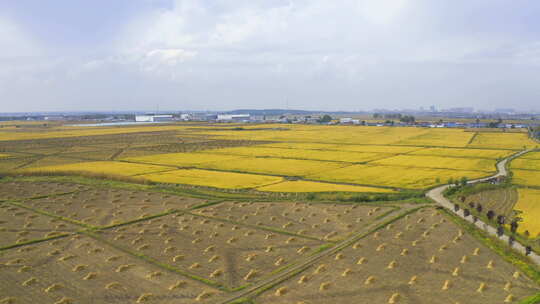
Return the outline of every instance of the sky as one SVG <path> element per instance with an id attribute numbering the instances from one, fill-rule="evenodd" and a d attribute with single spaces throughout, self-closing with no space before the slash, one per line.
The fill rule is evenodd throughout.
<path id="1" fill-rule="evenodd" d="M 523 111 L 540 110 L 540 1 L 534 0 L 376 0 L 46 0 L 0 1 L 0 112 L 66 111 L 189 110 L 215 110 L 283 108 L 334 111 L 353 111 L 377 109 L 416 109 L 433 105 L 438 108 L 469 107 L 480 109 L 513 108 Z"/>

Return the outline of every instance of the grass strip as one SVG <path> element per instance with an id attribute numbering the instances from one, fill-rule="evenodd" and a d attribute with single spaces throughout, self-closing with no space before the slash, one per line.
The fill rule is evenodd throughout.
<path id="1" fill-rule="evenodd" d="M 364 233 L 360 234 L 355 237 L 351 238 L 346 242 L 336 247 L 335 252 L 338 252 L 343 249 L 362 239 L 392 223 L 408 215 L 417 211 L 432 206 L 423 206 L 414 208 L 403 213 L 398 216 L 378 225 L 372 229 Z M 255 289 L 248 299 L 252 299 L 267 291 L 313 266 L 313 264 L 311 263 L 292 272 L 287 274 L 282 278 L 273 282 L 267 286 L 264 286 L 258 289 Z M 318 251 L 324 251 L 330 248 L 335 246 L 335 244 L 326 244 L 319 247 Z M 282 271 L 296 265 L 296 263 L 292 263 L 283 267 Z M 229 303 L 235 303 L 234 301 Z M 244 298 L 240 298 L 239 300 Z"/>
<path id="2" fill-rule="evenodd" d="M 203 208 L 218 204 L 227 201 L 225 200 L 217 200 L 215 201 L 211 201 L 189 208 L 189 210 L 194 210 Z"/>
<path id="3" fill-rule="evenodd" d="M 302 238 L 316 241 L 329 242 L 318 238 L 304 235 L 298 234 L 283 230 L 266 226 L 261 226 L 243 223 L 238 222 L 231 220 L 216 217 L 212 217 L 199 214 L 192 213 L 190 212 L 186 212 L 186 214 L 187 214 L 212 220 L 215 220 L 232 224 L 239 225 L 246 227 L 254 228 L 255 229 L 268 231 Z M 331 242 L 333 241 L 328 241 Z"/>
<path id="4" fill-rule="evenodd" d="M 178 213 L 182 213 L 182 211 L 174 209 L 174 210 L 169 211 L 161 213 L 140 218 L 116 224 L 102 227 L 96 227 L 96 229 L 91 229 L 94 230 L 103 230 L 115 228 L 132 224 L 149 220 L 174 214 Z"/>
<path id="5" fill-rule="evenodd" d="M 530 297 L 524 299 L 517 304 L 536 304 L 540 303 L 540 293 L 537 293 L 537 294 Z"/>
<path id="6" fill-rule="evenodd" d="M 94 230 L 98 228 L 94 226 L 86 224 L 82 222 L 68 218 L 61 216 L 56 215 L 45 211 L 29 207 L 25 205 L 18 202 L 8 201 L 7 204 L 13 205 L 24 209 L 32 211 L 39 214 L 65 221 L 85 228 L 88 229 Z"/>
<path id="7" fill-rule="evenodd" d="M 41 239 L 30 240 L 30 241 L 14 244 L 2 247 L 0 247 L 0 251 L 16 248 L 28 245 L 35 244 L 48 241 L 66 237 L 67 236 L 71 235 L 71 233 L 62 233 L 62 234 Z"/>

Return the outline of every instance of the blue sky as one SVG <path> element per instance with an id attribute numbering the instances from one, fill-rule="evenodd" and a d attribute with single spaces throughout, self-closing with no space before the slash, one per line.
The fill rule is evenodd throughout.
<path id="1" fill-rule="evenodd" d="M 511 107 L 526 111 L 540 108 L 540 1 L 474 0 L 439 1 L 425 0 L 310 0 L 91 0 L 18 0 L 0 2 L 0 112 L 75 110 L 154 110 L 158 104 L 161 109 L 180 110 L 184 109 L 285 108 L 336 110 L 363 110 L 379 108 L 451 107 L 471 106 L 488 109 Z"/>

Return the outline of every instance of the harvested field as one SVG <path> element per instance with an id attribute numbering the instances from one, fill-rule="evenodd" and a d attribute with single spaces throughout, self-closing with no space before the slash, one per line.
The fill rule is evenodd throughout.
<path id="1" fill-rule="evenodd" d="M 193 211 L 194 213 L 214 218 L 261 227 L 267 227 L 274 230 L 313 237 L 327 241 L 335 241 L 342 239 L 393 209 L 389 207 L 378 207 L 358 204 L 348 205 L 329 204 L 276 202 L 272 203 L 263 202 L 257 203 L 240 203 L 229 202 Z"/>
<path id="2" fill-rule="evenodd" d="M 103 232 L 102 236 L 108 240 L 133 252 L 150 257 L 181 271 L 186 272 L 206 280 L 219 283 L 229 287 L 237 287 L 253 282 L 270 273 L 296 260 L 303 258 L 303 252 L 299 252 L 300 248 L 307 247 L 314 251 L 324 243 L 320 241 L 271 232 L 213 219 L 186 214 L 177 214 L 163 217 Z"/>
<path id="3" fill-rule="evenodd" d="M 27 157 L 13 158 L 6 158 L 0 159 L 0 173 L 3 172 L 11 172 L 16 169 L 21 167 L 30 162 L 34 162 L 37 158 L 31 157 L 25 156 Z"/>
<path id="4" fill-rule="evenodd" d="M 24 202 L 26 206 L 53 214 L 57 216 L 66 217 L 88 225 L 99 227 L 114 225 L 174 210 L 186 210 L 206 202 L 205 200 L 193 198 L 182 197 L 160 193 L 133 191 L 117 189 L 93 189 L 85 191 L 61 196 L 50 197 L 34 200 L 28 200 Z"/>
<path id="5" fill-rule="evenodd" d="M 334 255 L 324 259 L 287 281 L 269 290 L 256 299 L 257 303 L 411 303 L 504 303 L 511 293 L 512 301 L 516 302 L 539 291 L 539 287 L 534 282 L 522 275 L 514 275 L 519 271 L 471 237 L 464 233 L 445 216 L 437 214 L 433 209 L 427 209 L 395 222 L 389 229 L 383 229 Z"/>
<path id="6" fill-rule="evenodd" d="M 467 196 L 463 206 L 465 208 L 469 208 L 468 205 L 469 203 L 480 204 L 485 214 L 488 210 L 492 210 L 498 215 L 504 215 L 510 219 L 513 213 L 512 212 L 516 203 L 518 199 L 518 191 L 514 188 L 502 188 L 500 189 L 484 191 L 479 193 Z"/>
<path id="7" fill-rule="evenodd" d="M 487 172 L 458 170 L 429 168 L 386 166 L 362 165 L 354 165 L 348 167 L 308 176 L 309 179 L 314 179 L 324 181 L 349 183 L 363 185 L 383 186 L 414 189 L 431 187 L 432 186 L 445 183 L 449 178 L 458 179 L 465 176 L 470 179 L 477 178 L 489 175 Z"/>
<path id="8" fill-rule="evenodd" d="M 18 200 L 31 198 L 51 195 L 75 192 L 87 190 L 89 188 L 83 185 L 49 182 L 23 182 L 18 181 L 14 182 L 0 182 L 0 200 Z"/>
<path id="9" fill-rule="evenodd" d="M 370 187 L 355 186 L 349 185 L 318 182 L 306 181 L 286 181 L 258 188 L 256 189 L 260 191 L 275 192 L 289 192 L 293 193 L 298 192 L 298 193 L 305 192 L 355 192 L 378 193 L 392 193 L 397 192 L 390 189 Z"/>
<path id="10" fill-rule="evenodd" d="M 215 303 L 223 295 L 221 291 L 201 283 L 152 265 L 87 237 L 74 236 L 24 247 L 23 250 L 9 250 L 0 256 L 0 265 L 2 265 L 2 279 L 0 283 L 0 300 L 13 298 L 13 303 L 125 303 L 174 303 L 179 301 L 183 303 Z M 196 299 L 205 292 L 204 299 Z"/>
<path id="11" fill-rule="evenodd" d="M 370 162 L 370 164 L 374 164 L 390 166 L 400 166 L 409 167 L 449 169 L 462 170 L 477 171 L 494 172 L 496 171 L 495 164 L 496 164 L 495 160 L 485 159 L 461 158 L 450 157 L 430 156 L 402 155 L 392 157 Z"/>
<path id="12" fill-rule="evenodd" d="M 540 217 L 540 190 L 534 189 L 520 188 L 518 191 L 519 197 L 514 207 L 515 210 L 521 211 L 520 216 L 523 220 L 518 227 L 518 231 L 521 232 L 528 231 L 531 237 L 536 237 L 540 236 L 540 223 L 538 220 Z"/>
<path id="13" fill-rule="evenodd" d="M 211 187 L 229 189 L 238 189 L 253 188 L 280 182 L 284 179 L 280 177 L 240 173 L 193 169 L 179 169 L 181 170 L 176 170 L 151 174 L 141 175 L 142 178 L 161 183 L 176 183 Z"/>
<path id="14" fill-rule="evenodd" d="M 62 153 L 58 155 L 61 157 L 70 158 L 74 159 L 91 160 L 112 160 L 115 154 L 120 153 L 118 152 L 122 149 L 99 149 L 101 150 L 88 151 L 72 152 Z"/>
<path id="15" fill-rule="evenodd" d="M 41 215 L 25 209 L 5 203 L 0 204 L 0 248 L 18 244 L 25 243 L 36 240 L 49 238 L 77 231 L 80 227 L 66 223 L 60 220 Z"/>
<path id="16" fill-rule="evenodd" d="M 38 156 L 28 160 L 24 165 L 17 167 L 17 170 L 35 170 L 47 167 L 70 165 L 84 162 L 89 160 L 83 160 L 75 158 L 71 158 L 58 156 L 56 156 L 60 154 L 54 154 L 56 155 Z"/>

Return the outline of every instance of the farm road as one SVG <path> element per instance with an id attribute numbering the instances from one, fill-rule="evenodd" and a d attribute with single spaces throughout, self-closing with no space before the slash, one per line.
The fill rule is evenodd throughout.
<path id="1" fill-rule="evenodd" d="M 454 204 L 447 199 L 443 194 L 445 190 L 452 186 L 449 185 L 445 185 L 433 189 L 427 192 L 426 196 L 430 198 L 442 206 L 458 215 L 465 220 L 472 223 L 479 228 L 494 236 L 497 236 L 497 229 L 478 219 L 474 224 L 472 216 L 465 217 L 462 208 L 458 212 L 454 212 Z M 473 184 L 487 181 L 489 179 L 501 176 L 507 176 L 508 172 L 507 165 L 509 161 L 531 151 L 532 150 L 524 150 L 503 160 L 497 164 L 497 172 L 495 175 L 485 178 L 469 181 L 468 184 Z M 526 251 L 525 246 L 515 240 L 511 247 L 524 255 Z M 540 265 L 540 256 L 533 252 L 528 257 L 537 264 Z M 507 243 L 509 238 L 506 234 L 499 238 Z"/>
<path id="2" fill-rule="evenodd" d="M 276 275 L 238 292 L 221 303 L 229 303 L 257 293 L 282 282 L 290 278 L 309 267 L 321 259 L 328 256 L 335 254 L 344 248 L 349 246 L 373 232 L 373 230 L 379 226 L 384 226 L 395 219 L 415 210 L 423 208 L 416 205 L 410 204 L 400 206 L 403 207 L 394 213 L 385 217 L 378 221 L 373 222 L 363 228 L 350 237 L 336 244 L 332 248 L 325 250 L 310 257 Z"/>

